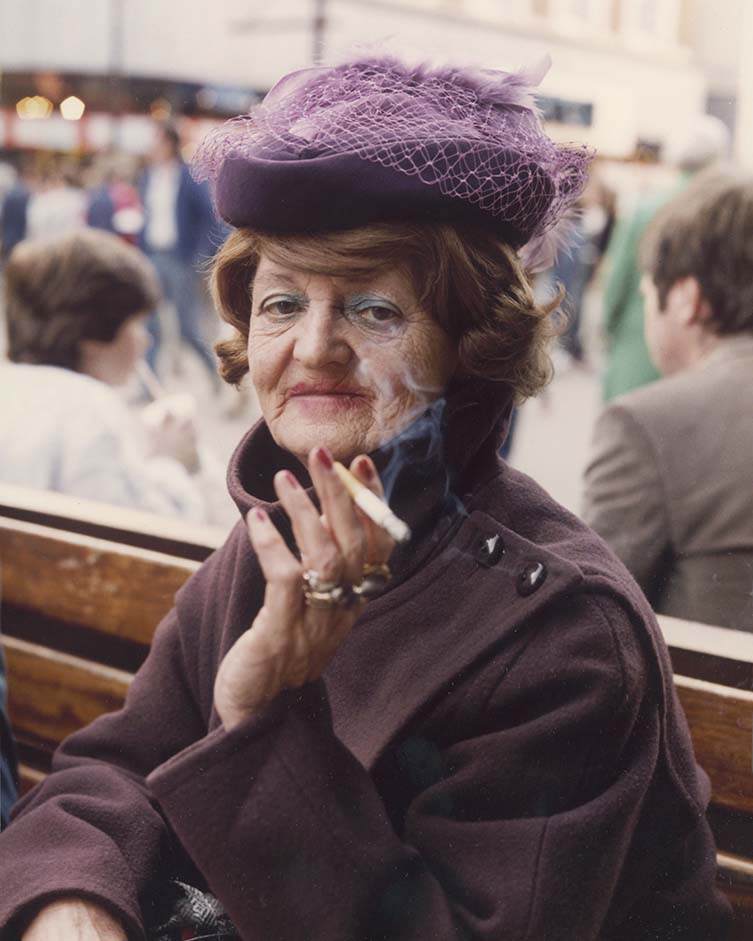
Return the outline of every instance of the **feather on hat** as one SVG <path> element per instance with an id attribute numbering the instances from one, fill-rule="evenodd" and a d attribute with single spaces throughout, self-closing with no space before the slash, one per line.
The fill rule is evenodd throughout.
<path id="1" fill-rule="evenodd" d="M 228 121 L 204 139 L 194 160 L 194 175 L 211 181 L 219 214 L 230 224 L 280 234 L 344 229 L 380 221 L 469 222 L 489 228 L 517 249 L 536 247 L 536 254 L 547 254 L 547 234 L 573 205 L 585 186 L 590 153 L 585 147 L 563 147 L 544 134 L 535 100 L 535 85 L 542 76 L 531 71 L 507 72 L 451 66 L 409 65 L 392 56 L 364 56 L 334 67 L 298 70 L 282 78 L 251 113 Z"/>

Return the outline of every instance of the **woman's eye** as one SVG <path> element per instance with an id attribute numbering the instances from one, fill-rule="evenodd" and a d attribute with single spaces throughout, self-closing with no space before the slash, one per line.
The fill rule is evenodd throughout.
<path id="1" fill-rule="evenodd" d="M 385 322 L 397 318 L 398 316 L 396 312 L 388 308 L 382 307 L 374 307 L 369 309 L 369 313 L 373 319 L 379 322 Z"/>
<path id="2" fill-rule="evenodd" d="M 262 305 L 261 312 L 269 315 L 275 318 L 282 319 L 290 317 L 300 310 L 301 305 L 299 300 L 287 298 L 278 298 L 269 300 Z"/>
<path id="3" fill-rule="evenodd" d="M 392 324 L 401 319 L 399 313 L 391 308 L 376 305 L 360 309 L 357 312 L 358 316 L 368 323 L 373 325 Z"/>

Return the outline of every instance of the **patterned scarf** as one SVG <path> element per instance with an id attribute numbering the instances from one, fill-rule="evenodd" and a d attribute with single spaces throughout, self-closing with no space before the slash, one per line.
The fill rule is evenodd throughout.
<path id="1" fill-rule="evenodd" d="M 177 880 L 172 880 L 160 902 L 159 925 L 148 932 L 149 941 L 214 941 L 243 941 L 219 902 L 214 896 Z"/>

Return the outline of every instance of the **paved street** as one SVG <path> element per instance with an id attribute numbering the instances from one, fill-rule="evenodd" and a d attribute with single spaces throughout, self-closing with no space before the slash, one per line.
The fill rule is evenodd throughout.
<path id="1" fill-rule="evenodd" d="M 577 513 L 580 507 L 581 477 L 587 458 L 593 426 L 600 404 L 599 384 L 594 374 L 572 369 L 560 377 L 556 377 L 542 396 L 525 404 L 522 408 L 510 459 L 514 466 L 535 478 L 548 492 L 569 509 Z"/>

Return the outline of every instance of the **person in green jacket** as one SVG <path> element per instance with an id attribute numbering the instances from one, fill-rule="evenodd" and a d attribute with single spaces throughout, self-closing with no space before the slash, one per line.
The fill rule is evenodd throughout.
<path id="1" fill-rule="evenodd" d="M 669 188 L 652 194 L 640 202 L 633 212 L 617 222 L 608 250 L 606 262 L 608 272 L 604 296 L 603 319 L 607 343 L 607 359 L 603 377 L 603 398 L 606 402 L 630 390 L 656 380 L 659 375 L 650 358 L 644 337 L 644 309 L 639 287 L 638 250 L 643 233 L 660 208 L 687 184 L 692 175 L 723 157 L 728 150 L 729 132 L 721 120 L 705 113 L 695 122 L 687 139 L 680 148 L 676 162 L 681 173 L 679 181 Z"/>

